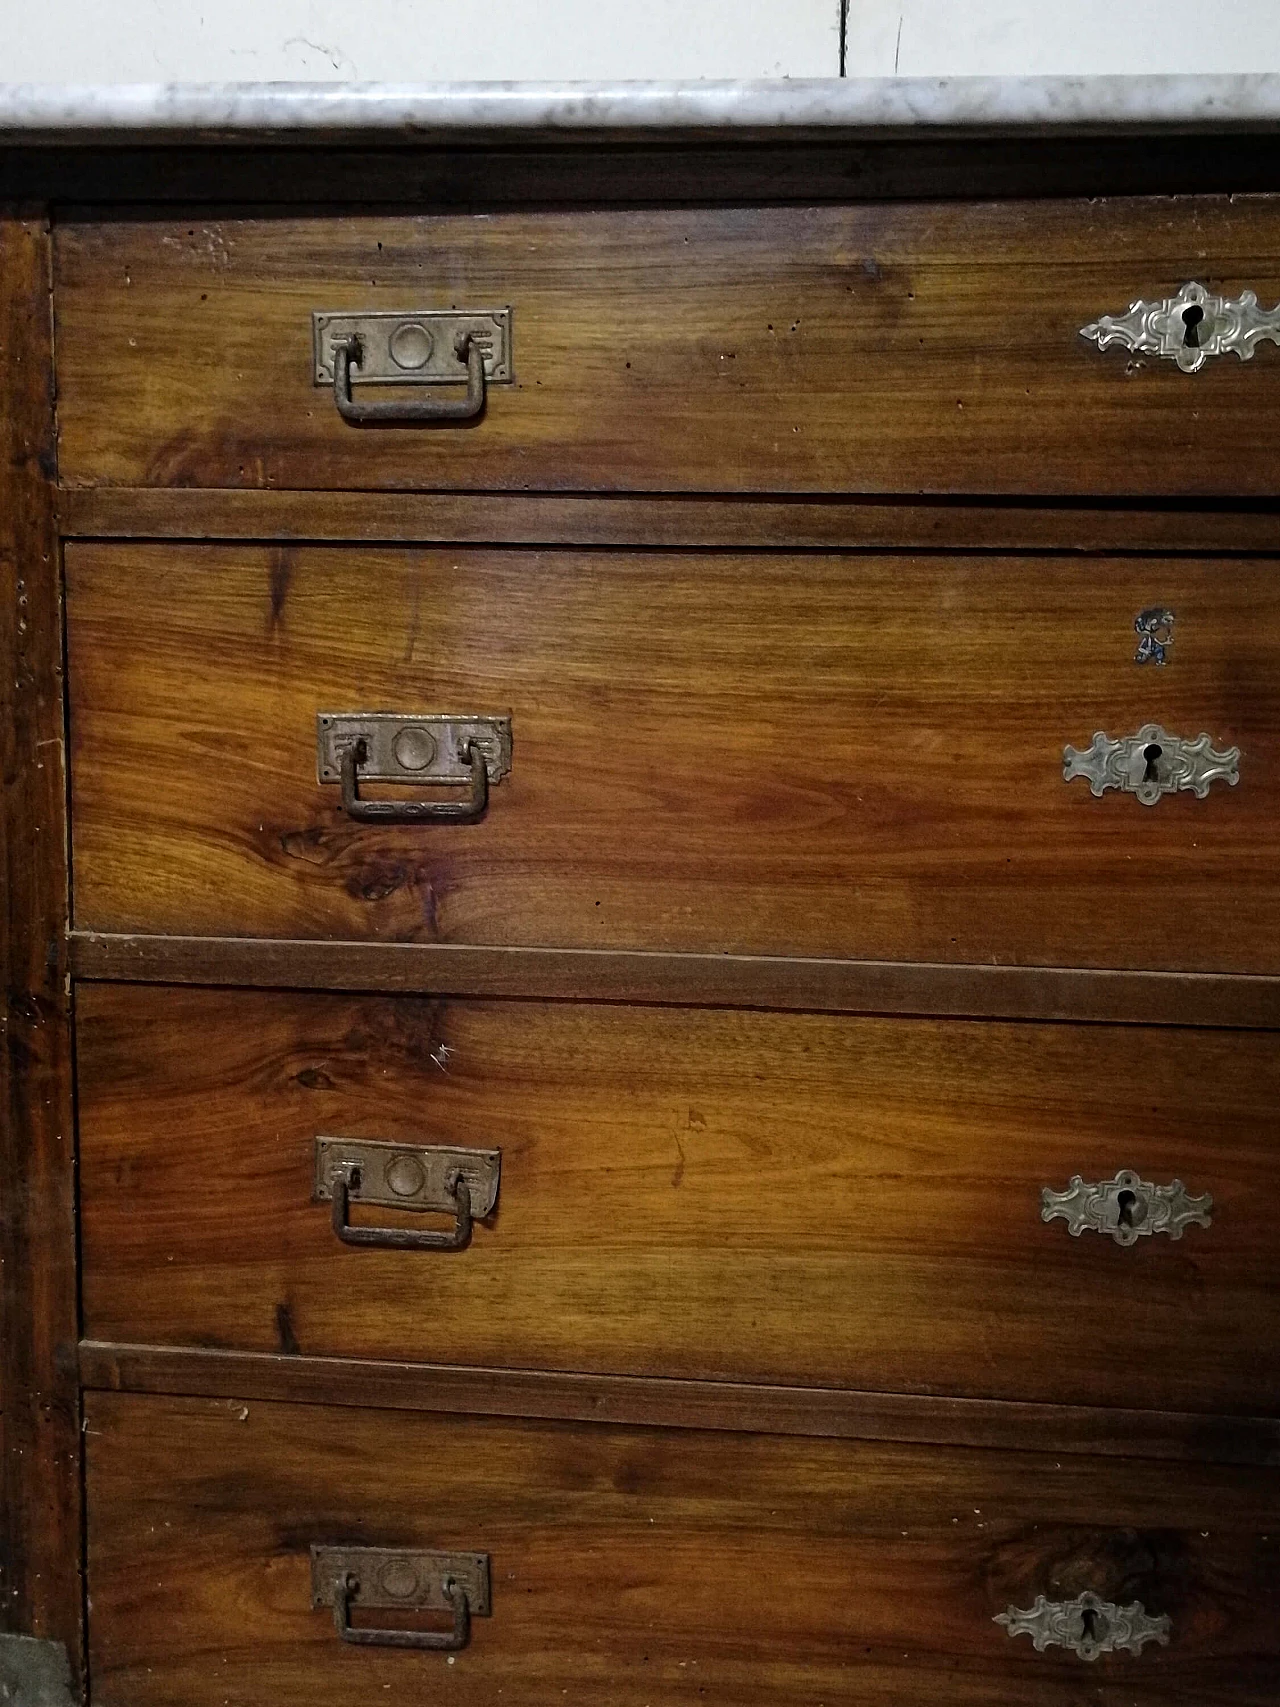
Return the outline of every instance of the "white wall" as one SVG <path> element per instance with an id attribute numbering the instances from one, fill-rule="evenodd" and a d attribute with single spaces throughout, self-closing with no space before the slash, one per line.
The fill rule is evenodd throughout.
<path id="1" fill-rule="evenodd" d="M 849 74 L 910 76 L 1099 73 L 1258 72 L 1280 69 L 1280 0 L 850 0 L 847 52 Z"/>
<path id="2" fill-rule="evenodd" d="M 839 0 L 479 0 L 0 0 L 0 81 L 116 82 L 333 79 L 411 82 L 481 79 L 641 79 L 811 77 L 836 74 L 839 49 Z"/>
<path id="3" fill-rule="evenodd" d="M 839 70 L 839 0 L 394 0 L 0 0 L 0 81 L 128 82 L 132 81 L 570 79 L 831 76 Z M 849 75 L 1173 71 L 1254 71 L 1280 68 L 1280 0 L 849 0 L 847 67 Z"/>

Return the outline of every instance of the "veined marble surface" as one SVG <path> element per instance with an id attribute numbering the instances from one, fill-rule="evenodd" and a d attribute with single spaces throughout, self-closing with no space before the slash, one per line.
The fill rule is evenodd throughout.
<path id="1" fill-rule="evenodd" d="M 449 83 L 445 84 L 261 83 L 97 85 L 0 83 L 0 141 L 87 141 L 141 137 L 151 141 L 267 137 L 279 140 L 375 135 L 380 142 L 418 142 L 470 133 L 731 133 L 903 133 L 1098 132 L 1122 129 L 1185 130 L 1280 128 L 1280 73 L 1228 75 L 946 78 L 874 78 L 668 83 Z"/>

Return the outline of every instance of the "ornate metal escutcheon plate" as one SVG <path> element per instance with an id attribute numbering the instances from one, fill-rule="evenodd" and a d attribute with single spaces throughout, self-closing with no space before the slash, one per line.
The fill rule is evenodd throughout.
<path id="1" fill-rule="evenodd" d="M 1102 731 L 1096 731 L 1088 748 L 1082 750 L 1068 744 L 1063 751 L 1063 777 L 1068 782 L 1080 777 L 1089 781 L 1091 793 L 1098 798 L 1111 788 L 1133 793 L 1143 805 L 1154 806 L 1165 794 L 1188 791 L 1203 800 L 1215 780 L 1236 786 L 1239 780 L 1240 748 L 1216 750 L 1206 732 L 1191 741 L 1171 734 L 1158 724 L 1148 723 L 1131 736 L 1111 739 Z"/>
<path id="2" fill-rule="evenodd" d="M 1088 1661 L 1122 1649 L 1137 1656 L 1148 1641 L 1168 1646 L 1171 1620 L 1168 1615 L 1151 1616 L 1137 1600 L 1124 1608 L 1087 1591 L 1071 1601 L 1049 1602 L 1043 1594 L 1025 1611 L 1012 1606 L 993 1620 L 1006 1628 L 1010 1637 L 1029 1634 L 1038 1653 L 1053 1645 L 1064 1646 Z"/>
<path id="3" fill-rule="evenodd" d="M 1118 1245 L 1130 1246 L 1140 1237 L 1163 1233 L 1177 1241 L 1187 1225 L 1211 1226 L 1212 1195 L 1190 1196 L 1180 1179 L 1163 1186 L 1146 1183 L 1136 1173 L 1120 1169 L 1112 1180 L 1090 1183 L 1075 1175 L 1066 1191 L 1058 1192 L 1047 1186 L 1042 1189 L 1042 1221 L 1064 1218 L 1073 1237 L 1087 1230 L 1110 1234 Z"/>
<path id="4" fill-rule="evenodd" d="M 1097 343 L 1101 350 L 1117 343 L 1129 351 L 1175 362 L 1184 373 L 1196 373 L 1209 358 L 1234 353 L 1243 361 L 1251 360 L 1259 343 L 1265 340 L 1280 344 L 1280 304 L 1273 310 L 1261 309 L 1254 291 L 1246 290 L 1237 298 L 1228 299 L 1210 292 L 1195 281 L 1186 283 L 1175 296 L 1158 301 L 1135 300 L 1122 315 L 1105 315 L 1082 328 L 1080 335 Z"/>

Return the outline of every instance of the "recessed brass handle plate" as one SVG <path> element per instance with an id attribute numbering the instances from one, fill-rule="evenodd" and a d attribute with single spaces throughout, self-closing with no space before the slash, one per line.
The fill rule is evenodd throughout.
<path id="1" fill-rule="evenodd" d="M 332 1608 L 337 1633 L 344 1642 L 357 1645 L 454 1652 L 468 1646 L 471 1616 L 490 1616 L 490 1557 L 484 1553 L 312 1545 L 311 1552 L 312 1608 Z M 454 1625 L 446 1632 L 352 1626 L 353 1611 L 389 1609 L 451 1613 Z"/>
<path id="2" fill-rule="evenodd" d="M 384 386 L 460 384 L 467 382 L 467 360 L 458 348 L 465 339 L 480 351 L 486 385 L 510 385 L 514 383 L 512 360 L 512 309 L 508 306 L 489 310 L 316 311 L 312 314 L 313 382 L 316 387 L 332 387 L 335 377 L 334 351 L 358 339 L 362 352 L 357 381 L 362 384 Z"/>
<path id="3" fill-rule="evenodd" d="M 1081 777 L 1089 782 L 1091 794 L 1099 798 L 1108 790 L 1117 789 L 1134 794 L 1142 805 L 1154 806 L 1165 794 L 1188 791 L 1203 800 L 1214 782 L 1221 781 L 1234 788 L 1239 782 L 1240 748 L 1234 747 L 1219 751 L 1212 746 L 1210 736 L 1204 732 L 1193 740 L 1172 735 L 1157 723 L 1147 723 L 1131 736 L 1112 739 L 1099 730 L 1086 750 L 1067 745 L 1063 752 L 1063 777 L 1067 783 Z"/>
<path id="4" fill-rule="evenodd" d="M 340 783 L 344 810 L 357 822 L 474 822 L 485 815 L 490 786 L 510 773 L 512 749 L 511 717 L 461 714 L 317 713 L 317 780 L 322 784 Z M 362 782 L 467 788 L 460 799 L 416 801 L 361 800 L 358 789 Z"/>
<path id="5" fill-rule="evenodd" d="M 1176 1241 L 1188 1225 L 1211 1226 L 1212 1195 L 1190 1196 L 1180 1179 L 1165 1185 L 1150 1184 L 1133 1171 L 1121 1170 L 1110 1180 L 1090 1184 L 1076 1174 L 1065 1191 L 1042 1188 L 1042 1221 L 1064 1218 L 1073 1237 L 1090 1230 L 1110 1235 L 1119 1245 L 1130 1246 L 1140 1237 L 1163 1233 Z"/>
<path id="6" fill-rule="evenodd" d="M 1088 1591 L 1069 1601 L 1051 1602 L 1041 1594 L 1030 1608 L 1022 1611 L 1013 1605 L 993 1619 L 1005 1628 L 1010 1636 L 1031 1635 L 1035 1650 L 1042 1653 L 1050 1646 L 1063 1646 L 1088 1662 L 1121 1649 L 1137 1656 L 1148 1641 L 1168 1646 L 1171 1621 L 1169 1615 L 1151 1616 L 1137 1600 L 1123 1608 Z"/>
<path id="7" fill-rule="evenodd" d="M 334 1233 L 347 1245 L 402 1250 L 463 1250 L 469 1242 L 474 1221 L 486 1219 L 496 1208 L 500 1179 L 501 1151 L 438 1146 L 415 1146 L 386 1141 L 319 1136 L 315 1139 L 313 1202 L 331 1202 Z M 351 1204 L 454 1215 L 454 1229 L 442 1232 L 351 1225 L 349 1216 Z"/>

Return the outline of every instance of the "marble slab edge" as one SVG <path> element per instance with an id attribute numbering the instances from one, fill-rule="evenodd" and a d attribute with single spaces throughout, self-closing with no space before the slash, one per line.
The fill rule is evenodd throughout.
<path id="1" fill-rule="evenodd" d="M 1141 131 L 1197 133 L 1280 129 L 1280 73 L 1238 75 L 878 78 L 662 83 L 440 83 L 436 84 L 270 83 L 83 85 L 0 83 L 0 144 L 176 143 L 356 141 L 417 144 L 503 136 L 567 140 L 629 136 L 757 138 L 909 135 L 1094 134 Z"/>

